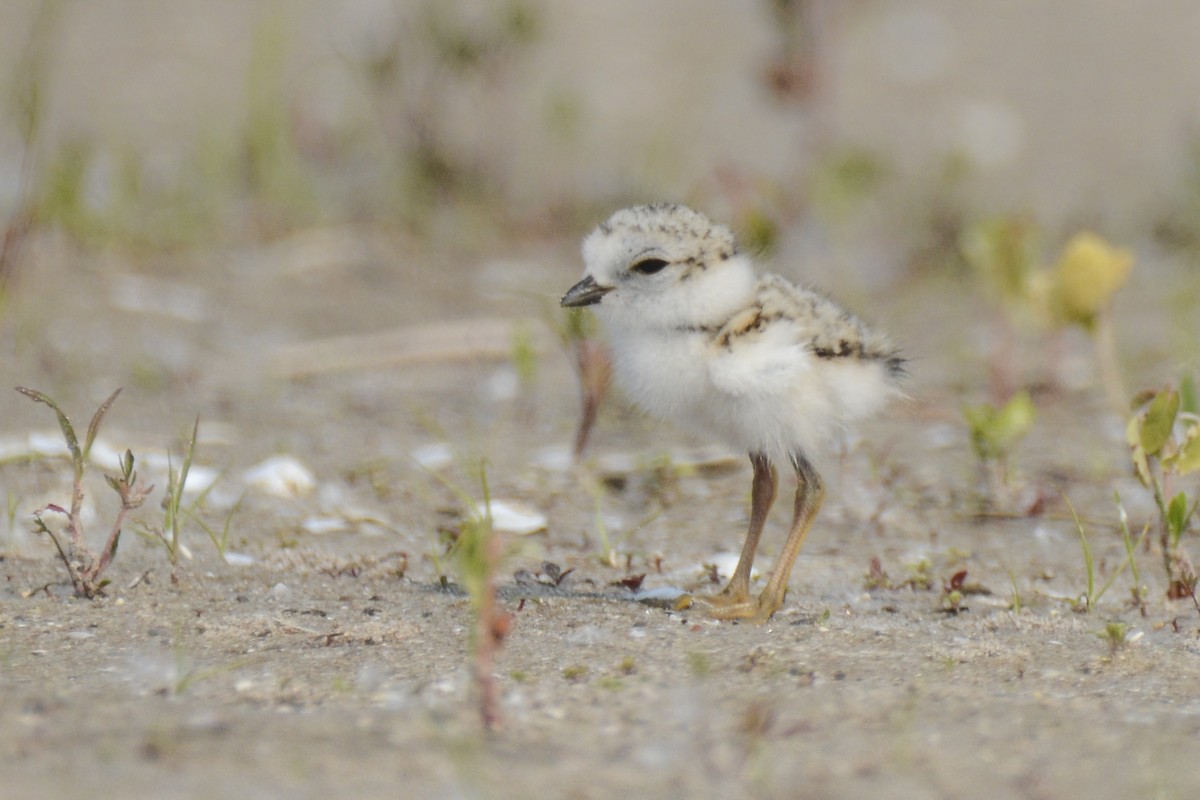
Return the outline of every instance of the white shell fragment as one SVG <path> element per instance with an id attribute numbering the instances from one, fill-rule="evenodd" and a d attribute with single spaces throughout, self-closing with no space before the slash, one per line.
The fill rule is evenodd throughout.
<path id="1" fill-rule="evenodd" d="M 647 589 L 640 589 L 632 594 L 633 599 L 640 602 L 672 602 L 687 594 L 687 592 L 680 588 L 671 586 L 666 586 Z"/>
<path id="2" fill-rule="evenodd" d="M 313 516 L 305 519 L 301 526 L 305 532 L 314 535 L 323 535 L 345 531 L 349 528 L 348 522 L 344 517 L 328 516 Z"/>
<path id="3" fill-rule="evenodd" d="M 62 435 L 60 431 L 32 431 L 27 434 L 19 434 L 0 437 L 0 462 L 38 457 L 69 457 L 69 452 Z"/>
<path id="4" fill-rule="evenodd" d="M 548 524 L 547 516 L 528 506 L 515 501 L 499 499 L 491 499 L 489 508 L 491 513 L 493 529 L 500 531 L 520 535 L 530 535 L 545 530 Z"/>
<path id="5" fill-rule="evenodd" d="M 436 471 L 452 465 L 454 458 L 454 454 L 450 445 L 444 442 L 435 442 L 420 446 L 412 450 L 410 455 L 417 464 L 427 470 Z"/>
<path id="6" fill-rule="evenodd" d="M 290 499 L 308 495 L 314 491 L 317 485 L 315 476 L 302 462 L 291 456 L 282 455 L 271 457 L 244 471 L 242 478 L 247 485 L 262 492 L 273 496 Z"/>
<path id="7" fill-rule="evenodd" d="M 721 552 L 713 555 L 703 563 L 695 566 L 693 572 L 704 573 L 708 571 L 708 565 L 714 565 L 719 576 L 723 579 L 727 579 L 731 577 L 736 569 L 740 557 L 738 553 L 730 552 Z M 755 566 L 751 571 L 751 580 L 758 580 L 762 575 Z"/>

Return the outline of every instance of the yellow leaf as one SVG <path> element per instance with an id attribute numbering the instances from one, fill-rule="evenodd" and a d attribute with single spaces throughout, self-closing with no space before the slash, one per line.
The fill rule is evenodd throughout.
<path id="1" fill-rule="evenodd" d="M 1054 269 L 1055 297 L 1055 312 L 1064 320 L 1090 327 L 1098 313 L 1108 306 L 1114 293 L 1126 282 L 1134 261 L 1133 253 L 1128 249 L 1114 247 L 1097 235 L 1086 231 L 1077 234 L 1070 239 Z"/>
<path id="2" fill-rule="evenodd" d="M 1167 445 L 1171 438 L 1180 403 L 1179 393 L 1168 389 L 1159 393 L 1149 405 L 1145 414 L 1141 419 L 1139 430 L 1139 443 L 1148 455 L 1155 455 Z"/>
<path id="3" fill-rule="evenodd" d="M 1200 425 L 1194 425 L 1187 431 L 1185 440 L 1171 459 L 1170 467 L 1181 476 L 1200 470 Z"/>

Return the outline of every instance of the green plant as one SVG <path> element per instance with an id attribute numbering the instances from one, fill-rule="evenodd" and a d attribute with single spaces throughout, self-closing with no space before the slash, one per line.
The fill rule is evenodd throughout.
<path id="1" fill-rule="evenodd" d="M 183 515 L 181 506 L 183 494 L 193 458 L 198 431 L 199 417 L 197 416 L 185 452 L 183 463 L 178 473 L 174 470 L 168 453 L 168 481 L 167 494 L 164 500 L 164 542 L 167 547 L 172 567 L 172 583 L 178 583 L 178 561 L 180 550 L 180 533 Z M 165 540 L 166 532 L 170 532 L 170 541 Z"/>
<path id="2" fill-rule="evenodd" d="M 219 534 L 203 520 L 199 513 L 199 509 L 212 487 L 211 485 L 188 507 L 182 511 L 187 517 L 198 525 L 209 537 L 221 558 L 225 560 L 228 549 L 231 524 L 233 518 L 240 510 L 246 495 L 241 495 L 228 512 L 225 517 L 221 532 Z"/>
<path id="3" fill-rule="evenodd" d="M 963 406 L 962 412 L 967 423 L 973 452 L 988 474 L 993 496 L 1001 494 L 1009 481 L 1009 460 L 1012 450 L 1031 431 L 1035 417 L 1035 408 L 1028 391 L 1021 391 L 1009 399 L 1004 405 L 997 407 L 987 403 Z"/>
<path id="4" fill-rule="evenodd" d="M 1127 635 L 1128 633 L 1128 625 L 1120 621 L 1114 620 L 1106 623 L 1105 628 L 1097 634 L 1102 639 L 1108 644 L 1111 656 L 1115 656 L 1119 650 L 1125 647 L 1128 643 Z"/>
<path id="5" fill-rule="evenodd" d="M 1200 418 L 1194 406 L 1184 407 L 1184 393 L 1169 387 L 1142 397 L 1127 425 L 1126 434 L 1135 471 L 1142 484 L 1151 490 L 1159 515 L 1159 541 L 1168 582 L 1168 596 L 1174 598 L 1191 597 L 1200 611 L 1200 602 L 1195 595 L 1197 577 L 1183 546 L 1182 538 L 1196 517 L 1200 498 L 1200 490 L 1190 497 L 1185 489 L 1172 494 L 1179 479 L 1200 471 Z"/>
<path id="6" fill-rule="evenodd" d="M 1149 525 L 1144 529 L 1142 535 L 1135 546 L 1129 532 L 1127 516 L 1118 496 L 1116 496 L 1123 536 L 1123 541 L 1126 557 L 1098 588 L 1096 584 L 1096 572 L 1094 555 L 1083 524 L 1069 498 L 1064 497 L 1073 519 L 1080 541 L 1086 579 L 1086 592 L 1073 601 L 1075 608 L 1081 611 L 1091 611 L 1124 570 L 1129 566 L 1134 580 L 1133 596 L 1136 604 L 1140 607 L 1144 604 L 1144 589 L 1141 584 L 1135 556 L 1136 550 L 1144 544 L 1149 530 Z"/>
<path id="7" fill-rule="evenodd" d="M 485 729 L 494 730 L 501 722 L 497 684 L 494 673 L 495 656 L 512 627 L 513 617 L 498 606 L 495 579 L 503 554 L 502 543 L 493 526 L 486 460 L 480 460 L 478 476 L 483 500 L 478 504 L 470 495 L 441 475 L 431 473 L 459 497 L 466 507 L 466 513 L 454 542 L 452 552 L 461 584 L 466 591 L 475 620 L 471 635 L 471 647 L 473 654 L 472 672 L 478 693 L 480 716 Z"/>
<path id="8" fill-rule="evenodd" d="M 539 10 L 524 0 L 488 4 L 480 13 L 464 13 L 459 4 L 422 0 L 408 4 L 390 31 L 375 32 L 363 55 L 350 58 L 377 119 L 378 159 L 393 195 L 394 214 L 417 227 L 424 226 L 440 208 L 454 206 L 457 214 L 471 210 L 471 201 L 493 201 L 494 208 L 506 194 L 505 177 L 495 167 L 504 163 L 503 140 L 485 129 L 465 134 L 475 140 L 464 145 L 464 133 L 456 127 L 454 110 L 465 102 L 476 104 L 478 113 L 498 112 L 514 66 L 527 54 L 541 31 Z"/>
<path id="9" fill-rule="evenodd" d="M 1135 259 L 1131 251 L 1113 246 L 1092 231 L 1077 232 L 1065 244 L 1059 258 L 1049 267 L 1038 267 L 1038 228 L 1024 218 L 1002 218 L 974 224 L 964 232 L 961 245 L 964 257 L 989 294 L 1005 312 L 1008 324 L 996 353 L 998 363 L 993 365 L 993 374 L 999 376 L 997 394 L 1007 394 L 1015 384 L 1012 367 L 1014 343 L 1013 329 L 1051 330 L 1069 326 L 1081 327 L 1092 339 L 1102 385 L 1114 409 L 1123 409 L 1126 395 L 1117 354 L 1112 312 L 1113 296 L 1127 281 Z"/>
<path id="10" fill-rule="evenodd" d="M 34 512 L 35 531 L 50 536 L 69 575 L 77 595 L 92 598 L 102 593 L 107 582 L 101 576 L 116 554 L 123 523 L 129 512 L 141 506 L 153 488 L 138 480 L 131 451 L 127 450 L 121 461 L 121 477 L 105 476 L 109 485 L 120 497 L 121 505 L 102 551 L 97 557 L 85 543 L 81 517 L 85 463 L 104 417 L 121 390 L 116 390 L 101 405 L 91 418 L 82 447 L 68 417 L 50 397 L 35 390 L 20 387 L 16 390 L 35 401 L 49 406 L 56 414 L 69 451 L 74 470 L 72 499 L 69 510 L 52 503 Z M 43 516 L 48 510 L 67 517 L 67 531 L 58 534 L 44 522 Z"/>

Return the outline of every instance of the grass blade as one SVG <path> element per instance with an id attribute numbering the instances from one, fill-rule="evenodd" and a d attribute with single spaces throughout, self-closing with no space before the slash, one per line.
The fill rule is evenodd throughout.
<path id="1" fill-rule="evenodd" d="M 1090 611 L 1093 606 L 1095 599 L 1094 591 L 1095 583 L 1094 562 L 1093 555 L 1082 524 L 1074 507 L 1068 498 L 1064 494 L 1064 499 L 1074 520 L 1081 543 L 1087 577 L 1086 609 Z"/>

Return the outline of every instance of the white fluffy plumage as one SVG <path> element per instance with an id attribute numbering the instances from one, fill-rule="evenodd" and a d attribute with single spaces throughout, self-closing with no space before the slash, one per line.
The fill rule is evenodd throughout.
<path id="1" fill-rule="evenodd" d="M 722 592 L 702 599 L 684 598 L 678 608 L 701 602 L 718 618 L 766 622 L 784 602 L 790 573 L 824 498 L 824 486 L 809 457 L 838 429 L 875 412 L 897 394 L 905 363 L 889 340 L 828 299 L 773 275 L 757 277 L 750 259 L 739 253 L 731 231 L 683 205 L 660 204 L 622 209 L 596 228 L 584 241 L 585 276 L 562 297 L 564 307 L 594 306 L 612 345 L 615 379 L 636 403 L 650 413 L 720 437 L 748 452 L 753 470 L 750 522 L 737 568 Z M 750 595 L 751 566 L 778 487 L 777 464 L 791 463 L 798 478 L 792 525 L 770 580 L 757 598 Z"/>
<path id="2" fill-rule="evenodd" d="M 904 361 L 889 340 L 825 297 L 773 275 L 757 276 L 750 258 L 738 251 L 731 231 L 683 205 L 661 204 L 622 209 L 594 230 L 583 242 L 585 276 L 563 302 L 583 298 L 603 323 L 612 348 L 616 381 L 637 405 L 653 415 L 719 438 L 747 452 L 764 454 L 774 463 L 784 463 L 795 454 L 817 452 L 837 430 L 878 410 L 898 392 Z"/>

